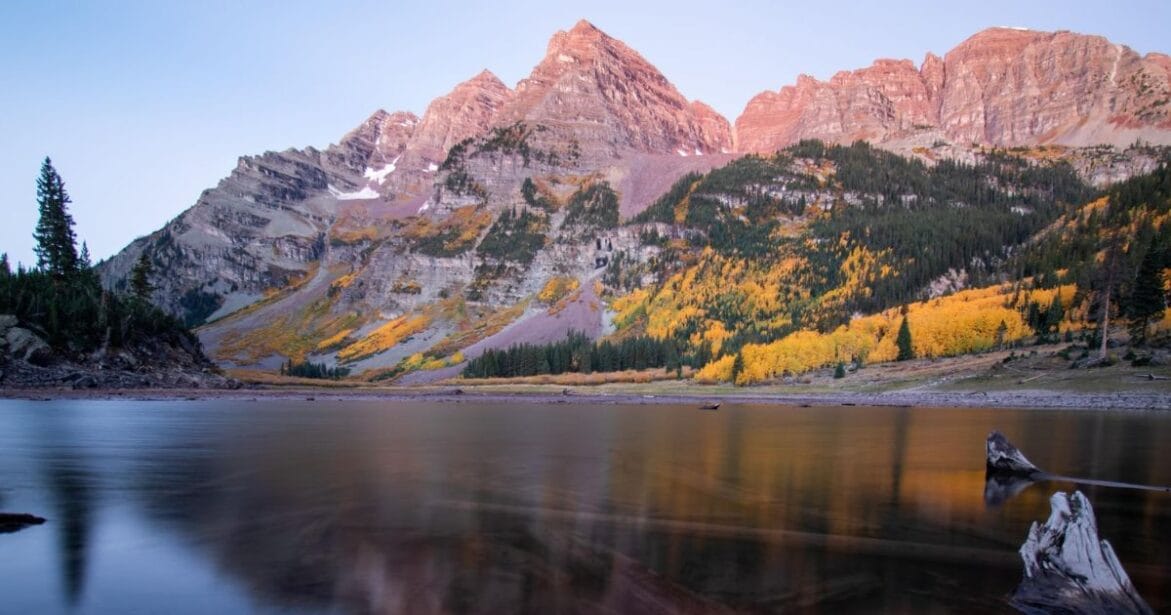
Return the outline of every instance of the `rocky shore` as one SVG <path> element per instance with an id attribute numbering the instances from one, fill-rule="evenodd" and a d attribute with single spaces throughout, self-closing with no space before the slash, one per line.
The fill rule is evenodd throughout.
<path id="1" fill-rule="evenodd" d="M 9 391 L 37 391 L 39 396 L 49 393 L 58 394 L 64 391 L 90 391 L 98 397 L 109 396 L 114 392 L 123 390 L 141 392 L 163 389 L 196 390 L 217 389 L 237 389 L 243 386 L 239 382 L 225 376 L 210 368 L 140 366 L 136 368 L 114 368 L 63 361 L 47 366 L 38 366 L 22 361 L 11 361 L 0 367 L 0 397 L 8 396 Z"/>
<path id="2" fill-rule="evenodd" d="M 156 339 L 140 341 L 129 347 L 100 350 L 91 354 L 69 355 L 54 349 L 32 329 L 20 325 L 16 317 L 11 315 L 0 315 L 0 396 L 15 390 L 52 391 L 57 394 L 64 390 L 90 390 L 101 396 L 115 390 L 134 389 L 229 389 L 241 387 L 239 382 L 222 374 L 218 368 L 206 358 L 195 343 L 181 336 L 174 339 Z"/>
<path id="3" fill-rule="evenodd" d="M 173 386 L 165 389 L 141 387 L 118 388 L 62 386 L 57 388 L 24 388 L 8 387 L 0 389 L 0 398 L 36 399 L 225 400 L 308 400 L 429 401 L 459 403 L 601 404 L 611 405 L 676 404 L 697 406 L 717 400 L 726 404 L 767 405 L 806 407 L 851 406 L 984 408 L 1034 408 L 1038 409 L 1171 411 L 1171 396 L 1165 394 L 1121 392 L 1097 393 L 1057 392 L 1041 390 L 1021 390 L 1009 392 L 943 392 L 918 390 L 909 392 L 865 393 L 849 392 L 815 393 L 704 394 L 700 391 L 646 394 L 598 391 L 580 387 L 561 391 L 496 391 L 486 388 L 351 388 L 347 389 L 304 387 L 215 387 L 202 384 L 188 386 Z M 183 377 L 175 376 L 175 383 Z"/>

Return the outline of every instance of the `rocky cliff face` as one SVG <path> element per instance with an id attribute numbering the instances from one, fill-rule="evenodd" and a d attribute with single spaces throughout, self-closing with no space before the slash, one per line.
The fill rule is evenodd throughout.
<path id="1" fill-rule="evenodd" d="M 1102 144 L 1127 145 L 1139 138 L 1149 143 L 1171 144 L 1171 89 L 1168 84 L 1168 56 L 1153 53 L 1145 56 L 1100 37 L 1064 32 L 1049 33 L 995 27 L 974 35 L 941 58 L 930 54 L 918 68 L 908 60 L 880 60 L 868 68 L 837 74 L 826 83 L 803 75 L 795 85 L 754 96 L 736 122 L 736 146 L 741 152 L 769 152 L 809 137 L 837 143 L 867 140 L 897 149 L 901 145 L 924 145 L 941 139 L 962 145 L 1027 146 L 1050 144 L 1081 146 Z"/>
<path id="2" fill-rule="evenodd" d="M 348 154 L 335 150 L 334 163 L 328 162 L 320 151 L 288 151 L 241 158 L 232 173 L 215 187 L 204 192 L 194 206 L 151 235 L 139 239 L 98 267 L 107 284 L 122 287 L 140 253 L 147 251 L 157 271 L 155 301 L 176 314 L 204 317 L 219 307 L 215 299 L 200 298 L 233 294 L 257 298 L 264 289 L 286 284 L 305 271 L 320 256 L 324 234 L 335 213 L 337 203 L 330 195 L 330 186 L 354 186 L 361 178 L 334 169 L 344 168 Z M 190 313 L 188 305 L 203 304 L 204 308 Z"/>
<path id="3" fill-rule="evenodd" d="M 920 67 L 909 61 L 881 60 L 867 69 L 839 73 L 826 82 L 803 76 L 796 85 L 754 97 L 732 131 L 726 119 L 701 102 L 688 100 L 640 54 L 584 21 L 553 36 L 540 63 L 512 89 L 486 70 L 433 101 L 422 115 L 378 110 L 334 145 L 241 158 L 233 172 L 162 229 L 136 241 L 99 267 L 107 285 L 122 286 L 139 254 L 147 252 L 157 269 L 155 301 L 193 323 L 211 321 L 199 334 L 210 354 L 226 365 L 275 367 L 287 357 L 346 362 L 359 368 L 388 368 L 418 352 L 444 356 L 483 337 L 536 298 L 555 277 L 591 286 L 617 250 L 642 263 L 656 256 L 638 240 L 639 229 L 569 224 L 573 199 L 597 186 L 622 218 L 632 217 L 669 189 L 678 177 L 728 163 L 737 152 L 767 152 L 808 137 L 843 143 L 864 138 L 889 149 L 914 151 L 921 156 L 978 160 L 981 153 L 970 144 L 1017 145 L 1171 141 L 1167 104 L 1171 59 L 1153 53 L 1145 57 L 1097 37 L 995 29 L 979 34 L 941 58 L 930 53 Z M 1067 156 L 1088 177 L 1107 182 L 1159 163 L 1159 152 L 1094 149 L 1075 154 L 1038 147 L 1037 157 Z M 380 349 L 353 362 L 338 350 L 367 342 Z M 513 212 L 525 212 L 531 228 L 496 228 Z M 508 253 L 521 243 L 529 247 L 523 257 Z"/>

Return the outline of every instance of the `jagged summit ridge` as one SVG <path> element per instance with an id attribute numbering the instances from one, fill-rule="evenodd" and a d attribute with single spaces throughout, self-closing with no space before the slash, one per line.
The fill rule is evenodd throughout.
<path id="1" fill-rule="evenodd" d="M 177 314 L 195 304 L 199 317 L 224 314 L 322 270 L 320 284 L 339 271 L 380 257 L 377 250 L 409 250 L 397 233 L 421 213 L 437 226 L 454 211 L 483 226 L 503 209 L 522 203 L 521 182 L 534 180 L 548 196 L 563 199 L 582 182 L 607 181 L 615 191 L 624 217 L 633 215 L 662 195 L 679 176 L 729 162 L 732 153 L 769 152 L 807 137 L 842 143 L 864 138 L 885 148 L 904 151 L 946 141 L 961 155 L 970 144 L 1115 143 L 1171 141 L 1168 86 L 1171 58 L 1160 54 L 1141 55 L 1099 37 L 995 28 L 975 35 L 942 57 L 929 53 L 918 66 L 910 60 L 878 60 L 869 68 L 840 72 L 824 82 L 804 75 L 793 85 L 755 96 L 736 123 L 735 140 L 727 119 L 702 102 L 687 99 L 646 58 L 585 20 L 550 37 L 545 56 L 512 89 L 486 68 L 431 102 L 423 114 L 377 110 L 332 146 L 244 157 L 226 179 L 159 231 L 137 240 L 101 267 L 109 284 L 124 283 L 134 261 L 144 249 L 154 255 L 161 274 L 156 300 Z M 534 158 L 498 149 L 468 162 L 457 177 L 444 164 L 453 148 L 467 140 L 469 152 L 502 135 L 494 147 L 522 134 Z M 345 261 L 343 245 L 381 242 Z M 439 271 L 434 260 L 414 254 L 415 266 Z M 397 280 L 379 280 L 385 293 L 393 293 Z M 431 279 L 451 282 L 453 275 L 434 273 Z M 381 260 L 399 262 L 399 252 Z M 202 308 L 223 301 L 213 312 Z"/>
<path id="2" fill-rule="evenodd" d="M 1050 144 L 1078 146 L 1102 144 L 1128 145 L 1137 139 L 1157 143 L 1171 143 L 1171 110 L 1169 78 L 1171 63 L 1166 55 L 1153 53 L 1141 56 L 1127 47 L 1101 37 L 1065 32 L 1045 32 L 998 27 L 978 32 L 941 57 L 929 53 L 918 68 L 909 60 L 878 60 L 868 68 L 839 72 L 826 82 L 802 75 L 795 84 L 754 96 L 736 122 L 736 147 L 741 152 L 771 151 L 808 137 L 845 144 L 860 139 L 883 144 L 927 144 L 940 139 L 964 145 L 1024 146 Z"/>

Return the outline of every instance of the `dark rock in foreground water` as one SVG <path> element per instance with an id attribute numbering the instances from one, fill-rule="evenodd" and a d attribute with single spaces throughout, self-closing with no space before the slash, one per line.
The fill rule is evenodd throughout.
<path id="1" fill-rule="evenodd" d="M 1031 477 L 1039 474 L 1040 470 L 1027 459 L 1004 435 L 997 431 L 993 431 L 988 436 L 986 442 L 986 451 L 987 455 L 986 468 L 987 475 L 1005 475 L 1023 477 Z"/>
<path id="2" fill-rule="evenodd" d="M 10 533 L 18 531 L 30 526 L 43 524 L 46 520 L 37 516 L 25 513 L 0 513 L 0 533 Z"/>

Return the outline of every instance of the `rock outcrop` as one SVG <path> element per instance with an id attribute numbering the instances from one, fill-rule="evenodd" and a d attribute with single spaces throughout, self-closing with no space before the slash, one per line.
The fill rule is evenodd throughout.
<path id="1" fill-rule="evenodd" d="M 27 528 L 31 526 L 44 524 L 46 520 L 41 517 L 26 513 L 4 513 L 0 512 L 0 533 L 12 533 Z"/>
<path id="2" fill-rule="evenodd" d="M 1041 471 L 998 431 L 992 431 L 986 439 L 986 475 L 1003 475 L 1023 477 L 1027 478 L 1037 476 Z"/>
<path id="3" fill-rule="evenodd" d="M 736 122 L 736 149 L 742 152 L 771 152 L 805 138 L 840 143 L 866 140 L 896 149 L 927 145 L 942 140 L 962 145 L 1027 146 L 1050 144 L 1081 146 L 1104 144 L 1123 146 L 1136 142 L 1171 144 L 1171 58 L 1155 52 L 1142 57 L 1133 50 L 1100 37 L 1066 32 L 1044 32 L 994 27 L 974 35 L 941 58 L 930 53 L 918 68 L 909 60 L 878 60 L 871 67 L 838 73 L 826 82 L 802 75 L 795 85 L 754 96 Z"/>
<path id="4" fill-rule="evenodd" d="M 30 328 L 22 325 L 14 315 L 2 314 L 0 318 L 0 389 L 52 388 L 99 389 L 154 388 L 237 388 L 241 385 L 233 379 L 225 377 L 204 354 L 193 337 L 162 335 L 151 338 L 139 338 L 126 347 L 100 350 L 85 356 L 57 352 Z"/>

